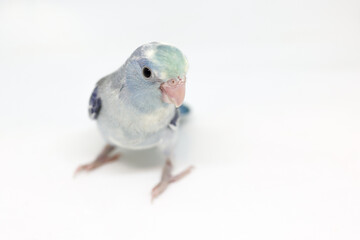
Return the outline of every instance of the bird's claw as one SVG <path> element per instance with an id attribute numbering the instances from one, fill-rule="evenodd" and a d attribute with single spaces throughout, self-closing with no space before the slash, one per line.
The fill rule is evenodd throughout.
<path id="1" fill-rule="evenodd" d="M 171 175 L 172 167 L 170 160 L 167 160 L 163 170 L 162 177 L 159 183 L 152 189 L 151 194 L 151 201 L 153 202 L 155 198 L 156 198 L 166 190 L 169 184 L 177 181 L 181 179 L 187 175 L 192 171 L 194 167 L 192 166 L 189 167 L 183 171 L 178 174 L 174 176 Z"/>
<path id="2" fill-rule="evenodd" d="M 107 154 L 100 155 L 97 159 L 92 162 L 88 164 L 80 165 L 75 171 L 73 175 L 73 177 L 76 177 L 78 173 L 84 171 L 88 172 L 101 166 L 106 163 L 114 161 L 120 157 L 120 154 L 116 154 L 112 156 L 108 156 Z"/>

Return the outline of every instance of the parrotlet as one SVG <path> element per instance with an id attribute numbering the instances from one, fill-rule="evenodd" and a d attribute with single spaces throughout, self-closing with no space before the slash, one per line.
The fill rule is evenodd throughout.
<path id="1" fill-rule="evenodd" d="M 121 154 L 111 154 L 116 147 L 122 150 L 141 150 L 156 147 L 160 148 L 166 160 L 160 182 L 151 190 L 152 200 L 165 191 L 169 184 L 182 178 L 191 172 L 191 166 L 176 175 L 172 175 L 172 165 L 171 160 L 180 118 L 189 112 L 189 107 L 182 105 L 185 95 L 186 76 L 188 69 L 188 60 L 178 48 L 164 43 L 152 42 L 138 47 L 118 70 L 104 77 L 98 81 L 91 95 L 88 109 L 90 117 L 95 120 L 102 135 L 107 143 L 102 151 L 94 161 L 78 167 L 75 173 L 92 170 L 106 163 L 111 162 L 119 158 Z"/>

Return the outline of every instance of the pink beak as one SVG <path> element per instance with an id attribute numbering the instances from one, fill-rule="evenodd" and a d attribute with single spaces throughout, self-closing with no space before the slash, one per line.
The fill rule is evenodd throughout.
<path id="1" fill-rule="evenodd" d="M 185 94 L 185 79 L 186 78 L 182 79 L 179 77 L 176 79 L 171 79 L 166 82 L 161 84 L 160 88 L 162 92 L 162 100 L 167 103 L 173 104 L 177 107 L 181 106 L 184 100 Z"/>

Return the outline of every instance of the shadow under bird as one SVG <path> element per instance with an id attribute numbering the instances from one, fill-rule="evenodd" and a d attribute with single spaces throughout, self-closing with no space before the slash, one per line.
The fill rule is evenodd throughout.
<path id="1" fill-rule="evenodd" d="M 100 131 L 108 144 L 93 162 L 79 166 L 74 174 L 84 171 L 90 171 L 106 163 L 111 162 L 119 158 L 120 154 L 111 154 L 116 147 L 125 150 L 141 150 L 156 147 L 160 148 L 166 158 L 160 182 L 152 190 L 152 199 L 163 193 L 169 184 L 179 180 L 191 172 L 191 166 L 176 175 L 172 175 L 172 166 L 171 159 L 180 118 L 188 113 L 189 109 L 183 105 L 185 94 L 186 75 L 188 68 L 187 59 L 179 49 L 173 46 L 156 42 L 145 44 L 136 49 L 123 65 L 116 71 L 98 81 L 90 99 L 89 108 L 89 116 L 96 121 Z"/>

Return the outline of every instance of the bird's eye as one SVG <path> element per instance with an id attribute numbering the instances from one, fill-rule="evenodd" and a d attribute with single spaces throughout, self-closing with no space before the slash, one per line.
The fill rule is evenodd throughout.
<path id="1" fill-rule="evenodd" d="M 152 76 L 152 72 L 151 71 L 148 67 L 144 67 L 142 73 L 143 71 L 143 76 L 146 78 L 150 78 Z"/>

